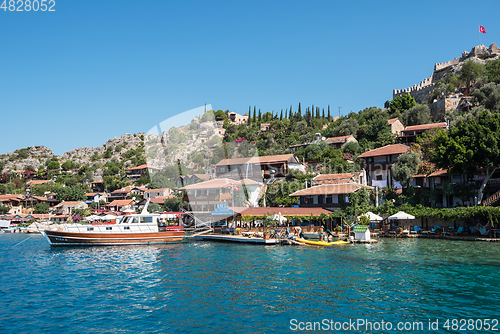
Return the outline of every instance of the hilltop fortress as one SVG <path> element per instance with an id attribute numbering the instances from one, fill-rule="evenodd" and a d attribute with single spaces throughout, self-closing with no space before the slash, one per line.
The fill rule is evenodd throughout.
<path id="1" fill-rule="evenodd" d="M 488 48 L 484 45 L 474 46 L 470 52 L 464 51 L 460 58 L 454 58 L 453 60 L 441 63 L 435 63 L 433 72 L 429 77 L 411 87 L 403 89 L 393 89 L 393 99 L 404 95 L 409 94 L 419 103 L 421 103 L 428 100 L 434 89 L 435 83 L 438 80 L 442 78 L 451 70 L 461 67 L 460 63 L 468 59 L 473 59 L 473 61 L 484 62 L 494 59 L 498 59 L 500 56 L 500 50 L 494 42 Z"/>

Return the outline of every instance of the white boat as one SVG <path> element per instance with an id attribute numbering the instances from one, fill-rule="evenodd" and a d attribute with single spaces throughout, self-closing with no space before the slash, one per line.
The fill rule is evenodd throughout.
<path id="1" fill-rule="evenodd" d="M 62 225 L 64 230 L 50 230 L 46 229 L 41 232 L 51 246 L 95 246 L 118 245 L 157 244 L 181 242 L 184 237 L 184 230 L 182 225 L 168 225 L 167 215 L 147 213 L 147 203 L 145 208 L 141 214 L 134 214 L 122 216 L 119 222 L 83 224 L 79 223 Z"/>

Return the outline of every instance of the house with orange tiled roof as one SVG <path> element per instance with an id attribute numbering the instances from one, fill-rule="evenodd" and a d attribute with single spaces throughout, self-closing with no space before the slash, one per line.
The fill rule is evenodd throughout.
<path id="1" fill-rule="evenodd" d="M 401 188 L 400 182 L 395 181 L 392 176 L 391 165 L 396 162 L 400 154 L 407 152 L 411 149 L 408 146 L 400 144 L 394 144 L 392 145 L 388 145 L 372 150 L 365 152 L 357 157 L 364 159 L 364 168 L 367 174 L 367 184 L 371 186 L 377 186 L 381 188 L 392 186 L 396 188 Z"/>
<path id="2" fill-rule="evenodd" d="M 55 213 L 59 215 L 70 215 L 74 209 L 87 209 L 88 205 L 83 201 L 63 201 L 54 207 Z"/>
<path id="3" fill-rule="evenodd" d="M 190 185 L 180 188 L 183 193 L 183 201 L 190 203 L 191 211 L 204 212 L 210 212 L 216 209 L 218 204 L 225 204 L 232 205 L 233 195 L 236 197 L 240 195 L 241 197 L 245 198 L 245 202 L 249 205 L 256 206 L 260 197 L 263 184 L 251 179 L 235 180 L 227 178 L 220 178 Z"/>
<path id="4" fill-rule="evenodd" d="M 354 182 L 366 185 L 366 173 L 364 170 L 360 172 L 343 173 L 335 174 L 320 174 L 314 177 L 311 181 L 311 186 L 319 185 L 324 184 L 336 184 L 348 182 Z"/>
<path id="5" fill-rule="evenodd" d="M 291 169 L 297 169 L 305 171 L 305 169 L 294 154 L 284 154 L 280 155 L 260 156 L 242 158 L 224 159 L 216 164 L 216 172 L 217 178 L 223 178 L 244 179 L 249 178 L 258 181 L 273 177 L 284 177 Z"/>
<path id="6" fill-rule="evenodd" d="M 305 189 L 299 190 L 289 195 L 291 197 L 297 197 L 299 207 L 320 207 L 329 210 L 337 210 L 344 206 L 350 205 L 349 198 L 349 194 L 356 192 L 361 188 L 374 189 L 373 187 L 363 185 L 358 183 L 345 181 L 344 183 L 326 184 L 317 185 Z"/>
<path id="7" fill-rule="evenodd" d="M 117 189 L 109 193 L 107 201 L 108 200 L 109 201 L 126 199 L 129 195 L 131 192 L 133 187 L 132 186 L 128 186 L 123 188 Z"/>
<path id="8" fill-rule="evenodd" d="M 405 127 L 401 121 L 397 117 L 388 120 L 388 124 L 390 127 L 392 133 L 398 136 L 399 136 L 401 132 L 405 129 Z"/>
<path id="9" fill-rule="evenodd" d="M 143 176 L 146 176 L 148 172 L 151 173 L 155 171 L 159 171 L 161 169 L 151 165 L 145 164 L 139 166 L 128 168 L 126 171 L 126 175 L 129 180 L 136 180 Z"/>
<path id="10" fill-rule="evenodd" d="M 147 189 L 144 193 L 143 195 L 144 199 L 153 199 L 159 197 L 167 197 L 171 195 L 173 191 L 169 188 L 161 188 L 159 189 Z"/>
<path id="11" fill-rule="evenodd" d="M 93 203 L 98 203 L 101 201 L 107 202 L 107 195 L 106 193 L 94 192 L 92 193 L 87 193 L 84 195 L 88 198 L 87 199 L 85 202 L 89 205 Z"/>
<path id="12" fill-rule="evenodd" d="M 0 195 L 0 206 L 2 206 L 11 208 L 14 206 L 18 206 L 22 199 L 22 196 L 18 194 L 8 194 L 6 195 Z"/>
<path id="13" fill-rule="evenodd" d="M 174 198 L 176 196 L 172 195 L 168 195 L 170 196 L 160 196 L 153 198 L 150 199 L 150 203 L 154 203 L 156 204 L 163 205 L 166 199 Z"/>
<path id="14" fill-rule="evenodd" d="M 109 210 L 114 211 L 120 211 L 131 210 L 133 205 L 135 201 L 131 199 L 125 199 L 121 200 L 115 200 L 103 207 L 107 207 Z"/>
<path id="15" fill-rule="evenodd" d="M 260 131 L 263 132 L 269 131 L 271 128 L 271 124 L 269 123 L 261 123 L 260 126 Z"/>
<path id="16" fill-rule="evenodd" d="M 354 137 L 353 135 L 348 135 L 346 136 L 342 136 L 327 138 L 325 141 L 328 145 L 334 148 L 339 149 L 343 148 L 347 143 L 352 142 L 358 142 Z"/>
<path id="17" fill-rule="evenodd" d="M 419 125 L 411 126 L 406 127 L 401 133 L 401 134 L 398 138 L 399 142 L 406 144 L 410 144 L 416 142 L 416 138 L 421 135 L 426 131 L 432 129 L 448 129 L 448 126 L 446 122 L 442 122 L 440 123 L 435 123 Z"/>

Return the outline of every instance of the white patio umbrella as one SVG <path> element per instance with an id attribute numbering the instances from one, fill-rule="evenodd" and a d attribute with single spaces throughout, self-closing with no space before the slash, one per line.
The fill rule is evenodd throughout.
<path id="1" fill-rule="evenodd" d="M 359 220 L 361 216 L 365 216 L 369 218 L 370 221 L 382 221 L 383 219 L 383 218 L 371 212 L 368 212 L 358 217 L 358 221 Z"/>
<path id="2" fill-rule="evenodd" d="M 282 216 L 281 217 L 281 213 L 277 214 L 276 214 L 269 216 L 268 217 L 268 218 L 273 220 L 275 221 L 279 221 L 281 223 L 288 221 L 286 220 L 288 219 Z"/>
<path id="3" fill-rule="evenodd" d="M 107 214 L 109 215 L 101 216 L 100 219 L 105 220 L 110 220 L 117 219 L 117 216 L 111 215 Z"/>
<path id="4" fill-rule="evenodd" d="M 402 220 L 415 219 L 415 216 L 410 215 L 402 211 L 399 211 L 399 212 L 393 215 L 388 217 L 389 220 Z"/>

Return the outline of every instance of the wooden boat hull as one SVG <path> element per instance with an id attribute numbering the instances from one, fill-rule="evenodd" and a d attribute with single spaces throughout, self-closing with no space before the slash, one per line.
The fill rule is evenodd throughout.
<path id="1" fill-rule="evenodd" d="M 340 241 L 328 242 L 318 241 L 304 240 L 306 239 L 297 238 L 297 242 L 298 241 L 305 244 L 319 246 L 328 246 L 341 245 L 348 244 L 351 242 L 347 241 Z"/>
<path id="2" fill-rule="evenodd" d="M 153 232 L 147 233 L 80 233 L 60 231 L 54 231 L 46 230 L 41 232 L 52 247 L 65 246 L 98 246 L 121 245 L 132 245 L 155 244 L 175 243 L 182 242 L 184 237 L 184 230 L 176 231 Z"/>

